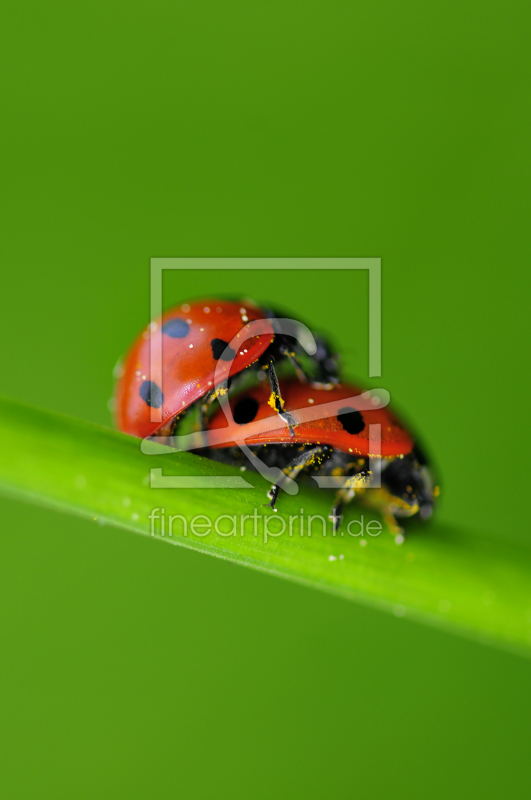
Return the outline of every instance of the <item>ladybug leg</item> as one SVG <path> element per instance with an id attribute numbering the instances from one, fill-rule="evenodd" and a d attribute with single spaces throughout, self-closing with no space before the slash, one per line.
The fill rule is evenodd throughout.
<path id="1" fill-rule="evenodd" d="M 279 353 L 289 361 L 293 367 L 300 381 L 309 384 L 315 389 L 324 389 L 329 390 L 339 384 L 338 369 L 335 357 L 326 341 L 319 337 L 315 337 L 317 348 L 315 355 L 312 357 L 317 366 L 317 373 L 314 377 L 310 377 L 305 371 L 298 357 L 292 348 L 287 344 L 281 344 L 279 348 Z"/>
<path id="2" fill-rule="evenodd" d="M 278 352 L 288 359 L 294 368 L 299 379 L 310 384 L 314 389 L 329 389 L 340 383 L 338 371 L 337 356 L 326 339 L 314 335 L 316 346 L 316 352 L 311 358 L 313 363 L 317 365 L 317 374 L 312 378 L 308 377 L 293 350 L 295 345 L 297 350 L 303 352 L 301 348 L 295 344 L 295 337 L 288 334 L 278 333 L 275 339 L 276 346 L 280 345 Z M 271 319 L 281 319 L 284 315 L 279 311 L 272 308 L 264 308 L 265 316 Z"/>
<path id="3" fill-rule="evenodd" d="M 271 489 L 268 493 L 268 497 L 271 501 L 263 506 L 272 507 L 274 510 L 280 489 L 280 485 L 273 485 Z"/>
<path id="4" fill-rule="evenodd" d="M 156 432 L 153 436 L 159 438 L 159 437 L 164 438 L 165 437 L 170 440 L 168 443 L 172 446 L 174 445 L 173 438 L 175 435 L 179 425 L 186 413 L 186 411 L 175 416 Z"/>
<path id="5" fill-rule="evenodd" d="M 337 502 L 332 508 L 328 519 L 332 521 L 333 525 L 333 533 L 335 534 L 339 529 L 341 522 L 343 518 L 342 512 L 343 506 L 343 502 Z"/>
<path id="6" fill-rule="evenodd" d="M 393 535 L 396 543 L 401 545 L 405 539 L 405 531 L 399 524 L 396 518 L 392 512 L 388 511 L 387 513 L 384 513 L 384 521 L 387 525 L 391 534 Z"/>
<path id="7" fill-rule="evenodd" d="M 198 421 L 198 428 L 201 432 L 207 429 L 208 421 L 208 411 L 211 404 L 215 398 L 214 394 L 214 390 L 210 390 L 203 398 L 199 408 Z"/>
<path id="8" fill-rule="evenodd" d="M 269 400 L 269 404 L 286 423 L 288 426 L 291 437 L 294 437 L 294 429 L 297 424 L 292 415 L 284 409 L 284 401 L 281 395 L 278 379 L 274 365 L 274 359 L 271 355 L 268 360 L 268 371 L 271 390 L 271 395 Z"/>
<path id="9" fill-rule="evenodd" d="M 176 415 L 171 422 L 169 433 L 169 437 L 174 437 L 178 428 L 178 427 L 183 415 Z"/>
<path id="10" fill-rule="evenodd" d="M 303 383 L 311 383 L 311 380 L 304 370 L 298 358 L 293 350 L 288 345 L 284 344 L 279 347 L 280 355 L 288 359 L 294 369 L 299 380 Z"/>
<path id="11" fill-rule="evenodd" d="M 329 344 L 324 338 L 317 336 L 315 338 L 317 349 L 313 358 L 318 366 L 318 373 L 314 379 L 314 385 L 318 388 L 330 389 L 336 386 L 340 383 L 339 375 L 338 356 L 334 353 Z"/>
<path id="12" fill-rule="evenodd" d="M 290 462 L 282 471 L 285 476 L 293 480 L 297 478 L 301 471 L 306 470 L 310 471 L 317 470 L 321 465 L 325 459 L 331 455 L 332 449 L 327 446 L 316 446 L 301 453 Z M 268 495 L 270 502 L 263 505 L 274 508 L 282 485 L 282 480 L 279 484 L 273 485 Z"/>
<path id="13" fill-rule="evenodd" d="M 203 398 L 199 410 L 199 430 L 203 431 L 207 429 L 208 421 L 208 412 L 212 403 L 221 396 L 227 393 L 228 389 L 228 381 L 224 381 L 213 389 L 211 389 Z"/>
<path id="14" fill-rule="evenodd" d="M 340 527 L 343 517 L 342 511 L 345 504 L 351 501 L 355 493 L 353 488 L 349 484 L 352 479 L 350 477 L 346 482 L 342 489 L 340 489 L 336 496 L 336 501 L 328 518 L 333 522 L 333 534 L 337 533 Z"/>
<path id="15" fill-rule="evenodd" d="M 339 529 L 343 516 L 341 512 L 345 504 L 349 503 L 354 498 L 357 488 L 362 488 L 370 481 L 371 473 L 365 468 L 359 469 L 359 466 L 355 472 L 348 477 L 342 487 L 338 492 L 336 496 L 336 501 L 328 518 L 333 522 L 333 532 L 336 533 Z"/>

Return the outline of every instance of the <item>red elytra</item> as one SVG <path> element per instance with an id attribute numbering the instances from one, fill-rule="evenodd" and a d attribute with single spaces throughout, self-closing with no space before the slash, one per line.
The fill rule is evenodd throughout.
<path id="1" fill-rule="evenodd" d="M 239 442 L 249 445 L 280 444 L 316 444 L 327 445 L 341 451 L 365 457 L 370 456 L 394 457 L 410 453 L 414 444 L 411 435 L 398 419 L 387 407 L 357 410 L 355 399 L 367 391 L 353 385 L 343 384 L 330 390 L 317 390 L 294 379 L 281 382 L 281 389 L 286 409 L 297 419 L 297 409 L 304 409 L 306 420 L 294 427 L 294 437 L 290 436 L 288 428 L 269 404 L 270 392 L 268 385 L 257 386 L 231 399 L 232 420 L 228 423 L 223 409 L 219 409 L 209 422 L 208 430 L 213 432 L 210 446 L 217 448 L 234 446 Z M 318 406 L 322 404 L 332 405 L 333 416 L 324 417 Z M 369 425 L 379 425 L 379 442 L 377 429 L 370 430 Z"/>
<path id="2" fill-rule="evenodd" d="M 233 302 L 207 299 L 183 304 L 170 309 L 143 330 L 126 356 L 119 370 L 115 399 L 116 424 L 119 430 L 143 438 L 154 434 L 213 388 L 224 380 L 248 367 L 264 353 L 274 338 L 273 327 L 262 310 L 249 301 Z M 237 336 L 247 324 L 261 319 L 261 333 L 242 342 L 242 349 L 230 354 L 224 349 Z M 162 362 L 150 365 L 151 341 L 155 338 L 155 352 L 162 352 Z"/>

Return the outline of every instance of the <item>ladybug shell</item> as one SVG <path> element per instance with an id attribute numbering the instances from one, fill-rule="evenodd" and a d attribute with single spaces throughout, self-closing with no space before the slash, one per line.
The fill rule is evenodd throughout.
<path id="1" fill-rule="evenodd" d="M 116 393 L 116 424 L 119 430 L 141 437 L 150 436 L 214 387 L 215 376 L 217 385 L 230 376 L 248 367 L 262 355 L 274 338 L 273 328 L 263 311 L 249 301 L 231 302 L 208 299 L 177 306 L 165 312 L 160 319 L 147 326 L 138 337 L 126 357 L 120 370 Z M 246 340 L 242 339 L 242 349 L 231 353 L 223 351 L 246 325 L 255 320 L 262 320 L 260 334 Z M 154 353 L 162 353 L 162 363 L 150 365 L 151 344 L 154 338 Z"/>
<path id="2" fill-rule="evenodd" d="M 341 451 L 367 457 L 371 456 L 394 457 L 408 454 L 413 448 L 412 437 L 396 416 L 385 407 L 380 409 L 374 408 L 358 411 L 356 407 L 356 398 L 367 391 L 353 385 L 343 384 L 330 390 L 318 390 L 292 379 L 282 382 L 281 389 L 285 409 L 297 420 L 297 410 L 307 409 L 311 419 L 298 424 L 294 429 L 294 437 L 290 436 L 289 429 L 269 404 L 270 392 L 268 385 L 258 386 L 233 398 L 230 402 L 233 418 L 227 428 L 227 420 L 223 408 L 216 412 L 209 424 L 209 430 L 219 432 L 213 435 L 212 447 L 230 447 L 240 442 L 249 445 L 278 444 L 317 444 L 328 445 Z M 322 418 L 318 405 L 332 403 L 337 404 L 334 415 Z M 274 430 L 260 430 L 266 426 L 261 421 L 274 416 L 273 424 Z M 378 430 L 369 430 L 369 425 L 380 425 L 378 443 Z M 227 441 L 215 443 L 222 438 Z"/>

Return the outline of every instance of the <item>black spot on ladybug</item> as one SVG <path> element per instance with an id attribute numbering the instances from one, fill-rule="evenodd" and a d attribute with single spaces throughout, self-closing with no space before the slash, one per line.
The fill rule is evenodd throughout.
<path id="1" fill-rule="evenodd" d="M 215 360 L 232 361 L 236 355 L 236 351 L 229 347 L 227 342 L 218 338 L 216 338 L 211 341 L 211 345 L 213 356 Z"/>
<path id="2" fill-rule="evenodd" d="M 162 329 L 163 334 L 165 334 L 173 338 L 185 338 L 188 334 L 190 330 L 190 325 L 184 320 L 179 318 L 175 318 L 169 320 L 163 324 Z"/>
<path id="3" fill-rule="evenodd" d="M 235 406 L 233 414 L 235 422 L 240 425 L 251 423 L 255 418 L 259 407 L 259 404 L 257 400 L 251 397 L 241 399 Z"/>
<path id="4" fill-rule="evenodd" d="M 365 427 L 365 423 L 360 412 L 353 408 L 349 407 L 346 407 L 339 410 L 338 415 L 338 419 L 347 433 L 354 435 L 361 433 Z"/>
<path id="5" fill-rule="evenodd" d="M 159 386 L 152 381 L 144 380 L 140 387 L 139 393 L 142 399 L 149 407 L 160 408 L 164 401 L 164 396 Z"/>

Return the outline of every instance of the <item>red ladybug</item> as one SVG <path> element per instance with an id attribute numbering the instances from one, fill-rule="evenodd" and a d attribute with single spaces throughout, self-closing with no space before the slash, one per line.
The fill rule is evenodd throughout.
<path id="1" fill-rule="evenodd" d="M 321 476 L 334 476 L 342 481 L 331 516 L 336 531 L 340 526 L 342 506 L 356 495 L 366 505 L 382 512 L 393 533 L 403 535 L 397 519 L 418 515 L 422 519 L 429 517 L 438 491 L 425 458 L 409 431 L 389 409 L 371 407 L 371 395 L 358 387 L 346 384 L 327 390 L 319 390 L 292 379 L 282 382 L 282 394 L 286 408 L 297 422 L 293 438 L 285 425 L 268 424 L 275 429 L 264 430 L 264 420 L 274 417 L 274 410 L 269 404 L 269 394 L 265 386 L 257 386 L 230 399 L 232 418 L 229 423 L 222 408 L 217 411 L 208 424 L 208 430 L 223 435 L 223 442 L 204 452 L 206 456 L 239 462 L 243 456 L 237 445 L 245 444 L 270 467 L 279 467 L 288 478 L 295 478 L 302 470 Z M 272 487 L 269 505 L 274 509 L 282 481 Z M 369 457 L 378 469 L 381 486 L 374 489 L 376 473 L 369 470 Z M 327 404 L 329 416 L 324 416 L 320 404 Z M 223 447 L 226 458 L 215 451 Z M 305 419 L 300 421 L 302 409 Z"/>
<path id="2" fill-rule="evenodd" d="M 250 301 L 232 302 L 208 299 L 183 304 L 166 311 L 159 320 L 155 320 L 141 332 L 119 368 L 115 399 L 116 426 L 122 431 L 142 438 L 154 435 L 172 435 L 180 416 L 202 397 L 203 415 L 211 401 L 227 390 L 227 380 L 257 362 L 259 367 L 268 369 L 276 413 L 286 422 L 288 431 L 293 432 L 292 420 L 284 410 L 274 366 L 275 357 L 288 357 L 300 373 L 290 337 L 275 333 L 273 312 L 267 312 Z M 321 366 L 320 374 L 330 381 L 336 380 L 329 372 L 336 367 L 327 345 L 320 338 L 314 361 Z M 258 334 L 247 340 L 241 333 L 243 327 L 255 321 L 261 321 Z M 161 363 L 150 364 L 151 344 L 161 356 Z M 241 349 L 229 346 L 241 336 Z"/>

